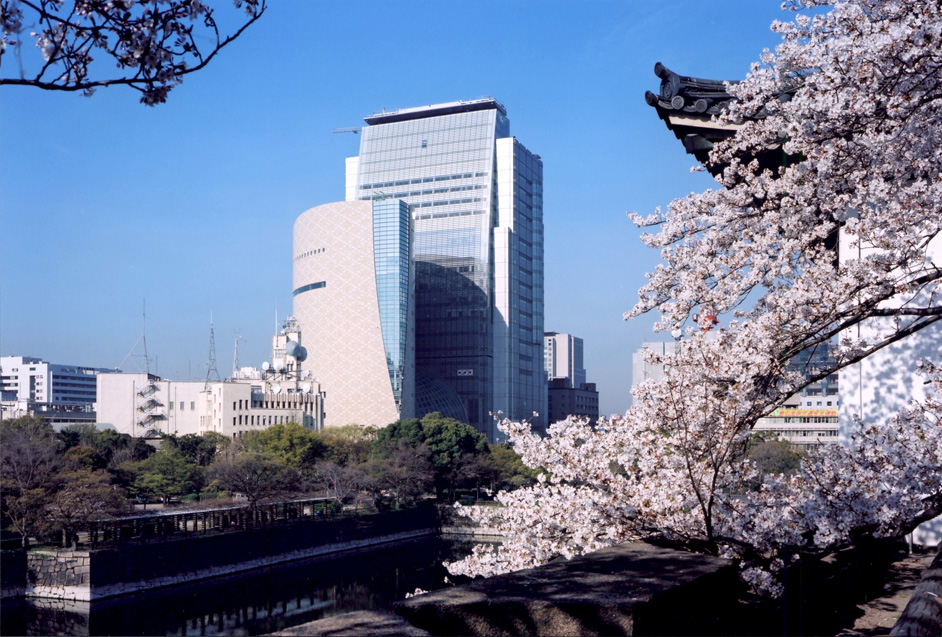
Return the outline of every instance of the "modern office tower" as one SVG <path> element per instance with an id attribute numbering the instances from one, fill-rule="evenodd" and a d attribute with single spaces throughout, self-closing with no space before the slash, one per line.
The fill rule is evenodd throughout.
<path id="1" fill-rule="evenodd" d="M 511 136 L 505 108 L 494 99 L 482 99 L 385 112 L 364 118 L 359 157 L 346 160 L 347 199 L 351 201 L 399 198 L 411 204 L 415 230 L 417 416 L 436 409 L 471 424 L 493 441 L 499 438 L 490 412 L 500 411 L 512 419 L 529 419 L 545 410 L 546 383 L 541 362 L 543 323 L 542 161 Z"/>
<path id="2" fill-rule="evenodd" d="M 412 228 L 409 205 L 400 199 L 387 198 L 373 201 L 346 201 L 318 206 L 303 213 L 294 224 L 294 312 L 308 355 L 302 366 L 318 381 L 325 396 L 325 424 L 330 427 L 351 424 L 383 426 L 415 414 L 415 370 L 414 271 L 411 258 Z"/>
<path id="3" fill-rule="evenodd" d="M 572 388 L 577 388 L 582 384 L 586 383 L 586 372 L 584 366 L 583 339 L 571 335 L 547 331 L 544 335 L 544 365 L 548 380 L 565 379 L 565 386 Z"/>

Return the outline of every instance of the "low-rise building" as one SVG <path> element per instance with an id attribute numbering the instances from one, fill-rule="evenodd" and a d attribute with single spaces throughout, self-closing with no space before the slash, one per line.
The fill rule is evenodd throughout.
<path id="1" fill-rule="evenodd" d="M 568 416 L 586 417 L 594 424 L 599 418 L 599 397 L 595 383 L 582 383 L 577 387 L 569 387 L 563 378 L 549 380 L 548 397 L 548 420 L 550 424 L 563 420 Z"/>
<path id="2" fill-rule="evenodd" d="M 108 373 L 98 375 L 98 428 L 112 428 L 135 437 L 157 438 L 160 434 L 201 434 L 212 431 L 232 438 L 239 438 L 249 431 L 264 429 L 273 425 L 294 422 L 318 432 L 323 426 L 323 395 L 316 381 L 272 378 L 239 380 L 229 382 L 171 381 L 146 373 Z"/>
<path id="3" fill-rule="evenodd" d="M 0 418 L 9 419 L 25 416 L 39 416 L 57 428 L 70 424 L 91 423 L 95 422 L 94 406 L 96 402 L 96 374 L 113 371 L 108 369 L 50 363 L 39 358 L 18 356 L 0 356 Z"/>
<path id="4" fill-rule="evenodd" d="M 226 381 L 172 381 L 147 373 L 103 373 L 98 376 L 97 424 L 99 428 L 112 428 L 135 437 L 157 438 L 162 434 L 186 435 L 213 432 L 233 438 L 241 438 L 246 432 L 264 429 L 273 425 L 294 422 L 314 431 L 320 431 L 324 425 L 324 394 L 319 384 L 303 364 L 307 357 L 307 350 L 301 344 L 301 334 L 297 321 L 289 315 L 272 340 L 272 361 L 263 363 L 261 371 L 251 368 L 243 368 Z"/>

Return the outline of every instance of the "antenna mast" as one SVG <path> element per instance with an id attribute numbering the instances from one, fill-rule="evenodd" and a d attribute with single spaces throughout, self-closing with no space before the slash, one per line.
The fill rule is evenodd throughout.
<path id="1" fill-rule="evenodd" d="M 208 368 L 207 375 L 204 387 L 204 391 L 208 391 L 211 380 L 218 382 L 221 380 L 216 365 L 216 360 L 214 336 L 213 316 L 211 311 L 210 339 L 209 360 L 207 364 Z"/>
<path id="2" fill-rule="evenodd" d="M 239 343 L 243 338 L 237 331 L 235 337 L 234 351 L 233 362 L 233 372 L 232 377 L 237 378 L 240 371 L 239 354 Z"/>
<path id="3" fill-rule="evenodd" d="M 143 352 L 142 356 L 144 361 L 144 369 L 145 373 L 149 374 L 149 359 L 147 354 L 146 341 L 146 298 L 142 303 L 142 334 L 128 353 L 116 369 L 116 370 L 120 370 L 130 357 L 131 358 L 139 343 L 142 344 Z"/>

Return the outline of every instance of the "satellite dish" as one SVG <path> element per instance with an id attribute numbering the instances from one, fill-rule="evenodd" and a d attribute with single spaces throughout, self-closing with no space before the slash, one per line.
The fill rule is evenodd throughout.
<path id="1" fill-rule="evenodd" d="M 305 360 L 307 356 L 307 350 L 296 341 L 288 341 L 285 348 L 286 355 L 295 358 L 299 363 Z"/>
<path id="2" fill-rule="evenodd" d="M 270 371 L 268 370 L 272 368 L 271 367 L 270 363 L 266 361 L 267 362 L 263 362 L 262 366 L 262 370 L 265 371 Z"/>
<path id="3" fill-rule="evenodd" d="M 273 394 L 279 394 L 281 391 L 281 386 L 277 384 L 273 384 L 275 385 L 272 385 L 271 390 Z"/>
<path id="4" fill-rule="evenodd" d="M 312 386 L 308 383 L 306 383 L 301 386 L 301 389 L 302 393 L 307 394 L 311 393 L 312 389 Z"/>

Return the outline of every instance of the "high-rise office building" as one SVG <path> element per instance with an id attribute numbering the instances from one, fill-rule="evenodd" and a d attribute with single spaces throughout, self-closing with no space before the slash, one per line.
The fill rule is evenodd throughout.
<path id="1" fill-rule="evenodd" d="M 545 412 L 546 383 L 542 365 L 543 289 L 542 161 L 511 136 L 505 108 L 494 99 L 482 99 L 385 112 L 364 118 L 359 157 L 347 159 L 347 199 L 381 201 L 387 198 L 403 199 L 411 205 L 415 231 L 417 415 L 437 409 L 471 424 L 493 440 L 499 438 L 490 413 L 498 411 L 514 419 L 532 418 L 533 412 Z"/>

